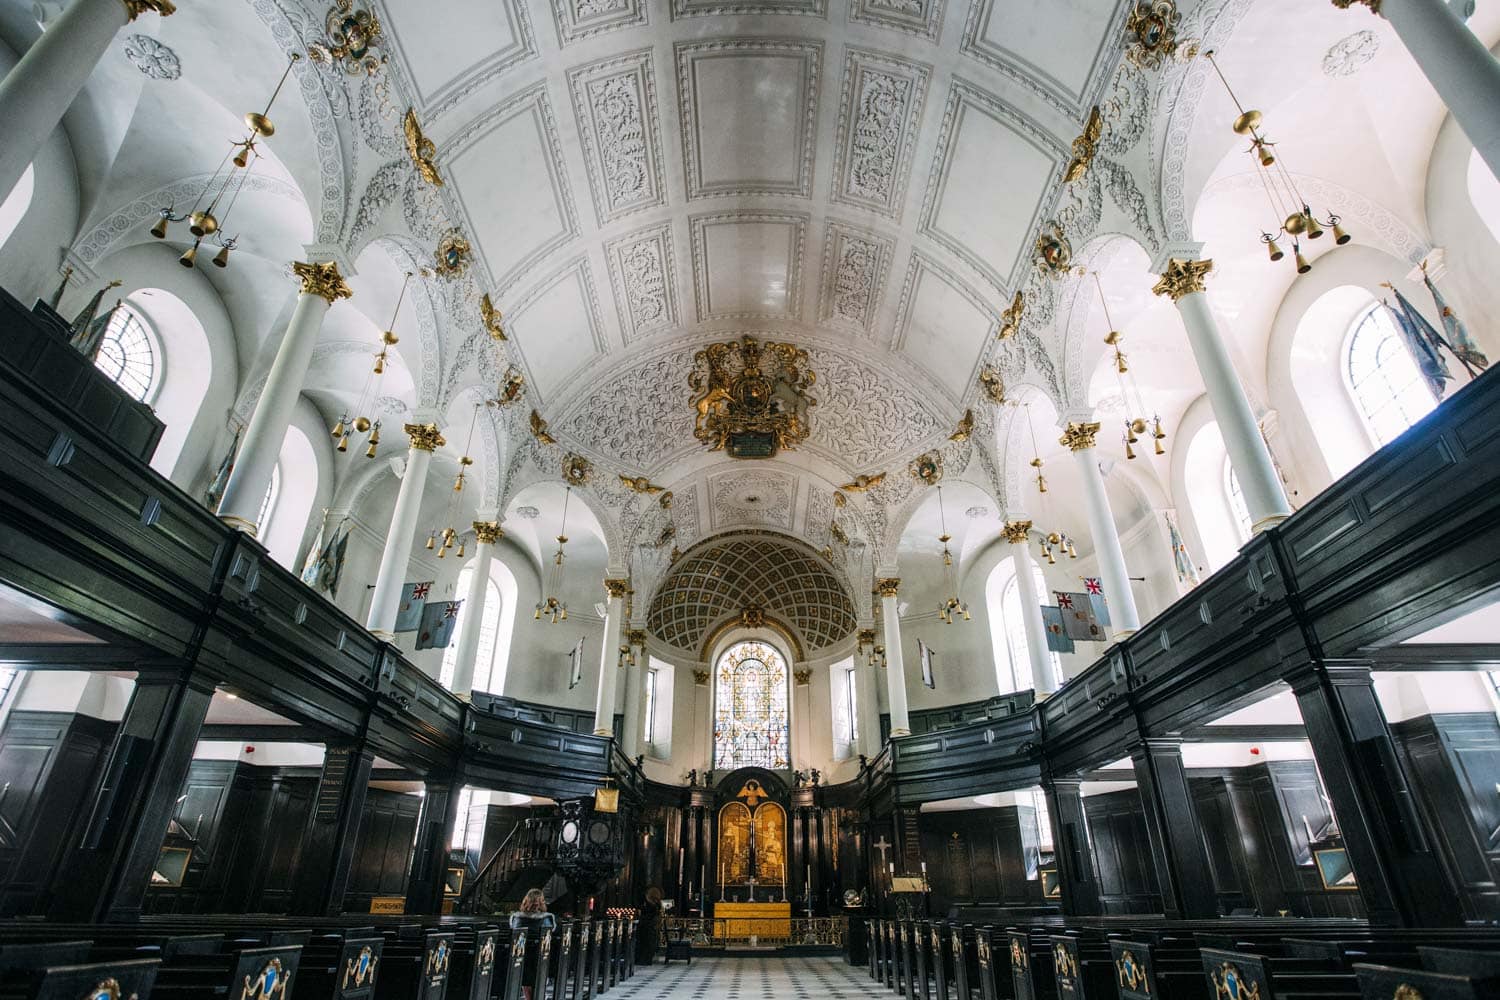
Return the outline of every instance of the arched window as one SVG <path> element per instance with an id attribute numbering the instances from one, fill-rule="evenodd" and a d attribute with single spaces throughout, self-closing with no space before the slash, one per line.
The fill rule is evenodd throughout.
<path id="1" fill-rule="evenodd" d="M 1500 181 L 1476 149 L 1471 155 L 1467 173 L 1467 184 L 1471 202 L 1480 218 L 1496 240 L 1500 243 Z"/>
<path id="2" fill-rule="evenodd" d="M 1001 562 L 991 574 L 986 596 L 990 610 L 994 661 L 999 690 L 1002 694 L 1034 687 L 1030 663 L 1021 596 L 1013 558 Z M 1048 656 L 1056 683 L 1060 686 L 1063 680 L 1060 658 L 1057 653 L 1049 651 Z M 1047 593 L 1047 585 L 1039 568 L 1033 564 L 1032 568 L 1036 591 L 1041 594 Z"/>
<path id="3" fill-rule="evenodd" d="M 32 167 L 28 166 L 16 185 L 0 204 L 0 246 L 4 246 L 19 226 L 31 204 L 34 191 L 34 172 Z"/>
<path id="4" fill-rule="evenodd" d="M 114 311 L 106 328 L 95 365 L 128 393 L 144 403 L 152 393 L 156 379 L 157 361 L 151 339 L 141 318 L 127 303 Z"/>
<path id="5" fill-rule="evenodd" d="M 491 579 L 487 585 L 483 613 L 479 625 L 478 645 L 472 686 L 474 690 L 496 691 L 491 685 L 495 664 L 495 656 L 501 616 L 501 592 Z M 454 641 L 445 650 L 438 678 L 443 687 L 451 689 L 457 664 L 457 655 L 463 632 L 473 621 L 466 608 L 461 608 Z M 456 593 L 460 599 L 466 599 L 474 570 L 472 563 L 463 569 L 458 578 Z"/>
<path id="6" fill-rule="evenodd" d="M 1382 304 L 1375 304 L 1356 319 L 1349 339 L 1347 366 L 1350 387 L 1372 437 L 1381 446 L 1393 440 L 1436 406 L 1437 401 L 1427 384 L 1387 309 Z"/>
<path id="7" fill-rule="evenodd" d="M 719 657 L 716 672 L 714 735 L 714 769 L 727 770 L 749 766 L 779 769 L 789 768 L 788 670 L 784 658 L 768 644 L 756 640 L 734 644 Z"/>
<path id="8" fill-rule="evenodd" d="M 268 523 L 271 516 L 274 512 L 276 503 L 280 492 L 281 470 L 279 462 L 273 469 L 272 475 L 262 502 L 256 520 L 258 538 L 264 539 L 267 537 Z"/>
<path id="9" fill-rule="evenodd" d="M 1241 541 L 1248 541 L 1252 533 L 1253 523 L 1237 477 L 1227 456 L 1223 466 L 1223 489 L 1236 526 L 1239 531 Z"/>

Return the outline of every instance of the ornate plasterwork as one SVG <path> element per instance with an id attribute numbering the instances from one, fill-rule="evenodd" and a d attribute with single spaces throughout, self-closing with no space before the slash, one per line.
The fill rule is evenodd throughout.
<path id="1" fill-rule="evenodd" d="M 362 248 L 365 237 L 372 232 L 384 211 L 400 197 L 408 177 L 412 173 L 411 164 L 403 159 L 389 162 L 381 166 L 371 177 L 357 207 L 354 220 L 349 230 L 347 244 L 357 252 Z"/>
<path id="2" fill-rule="evenodd" d="M 152 80 L 168 81 L 180 79 L 182 70 L 180 60 L 172 49 L 152 36 L 143 34 L 135 34 L 127 37 L 123 50 L 125 57 L 144 75 Z"/>
<path id="3" fill-rule="evenodd" d="M 648 0 L 553 0 L 552 7 L 560 43 L 563 46 L 614 30 L 648 23 Z"/>
<path id="4" fill-rule="evenodd" d="M 940 35 L 945 3 L 954 0 L 852 0 L 849 10 L 849 19 L 854 22 L 864 23 L 922 37 L 935 41 Z"/>
<path id="5" fill-rule="evenodd" d="M 1321 64 L 1322 71 L 1327 77 L 1340 78 L 1352 76 L 1365 66 L 1378 54 L 1380 47 L 1380 38 L 1371 30 L 1361 30 L 1343 38 L 1334 44 L 1325 55 Z"/>
<path id="6" fill-rule="evenodd" d="M 869 230 L 829 220 L 824 246 L 819 311 L 819 321 L 861 333 L 871 333 L 894 250 L 893 242 Z"/>
<path id="7" fill-rule="evenodd" d="M 851 48 L 847 54 L 835 147 L 832 199 L 897 218 L 904 200 L 931 68 L 876 52 Z"/>
<path id="8" fill-rule="evenodd" d="M 791 530 L 793 517 L 793 503 L 797 487 L 796 479 L 788 474 L 756 469 L 747 469 L 720 473 L 709 477 L 708 485 L 711 498 L 711 524 L 714 531 L 745 525 L 761 525 Z"/>
<path id="9" fill-rule="evenodd" d="M 826 0 L 671 0 L 671 13 L 674 20 L 696 16 L 723 16 L 765 14 L 787 14 L 823 17 L 826 12 Z"/>
<path id="10" fill-rule="evenodd" d="M 365 144 L 384 159 L 394 159 L 405 154 L 401 134 L 401 115 L 391 96 L 391 76 L 387 73 L 380 73 L 362 78 L 357 98 L 354 103 L 355 119 Z"/>
<path id="11" fill-rule="evenodd" d="M 694 545 L 701 536 L 698 486 L 692 485 L 677 491 L 671 511 L 671 517 L 675 533 L 675 545 L 681 549 Z"/>
<path id="12" fill-rule="evenodd" d="M 592 194 L 600 225 L 632 212 L 664 204 L 665 183 L 661 173 L 661 144 L 658 132 L 658 112 L 650 49 L 643 49 L 574 69 L 568 75 L 578 126 L 588 165 Z"/>
<path id="13" fill-rule="evenodd" d="M 417 320 L 419 367 L 414 372 L 419 407 L 435 406 L 439 399 L 447 326 L 442 322 L 432 282 L 424 279 L 412 281 L 406 296 Z M 411 239 L 389 236 L 372 241 L 371 245 L 383 248 L 402 271 L 419 274 L 429 252 Z"/>
<path id="14" fill-rule="evenodd" d="M 625 340 L 628 345 L 650 334 L 675 328 L 680 320 L 676 288 L 676 271 L 670 223 L 663 223 L 628 234 L 607 244 L 605 250 L 609 265 L 611 282 Z"/>
<path id="15" fill-rule="evenodd" d="M 777 195 L 810 196 L 816 143 L 816 128 L 823 43 L 818 41 L 748 38 L 729 38 L 709 41 L 680 43 L 674 46 L 686 184 L 689 199 L 724 196 Z M 799 167 L 796 179 L 790 183 L 768 179 L 719 184 L 706 183 L 701 173 L 702 155 L 700 125 L 711 112 L 698 107 L 694 87 L 694 69 L 697 61 L 731 54 L 742 56 L 762 55 L 796 59 L 800 64 L 800 82 L 802 101 L 794 138 Z"/>

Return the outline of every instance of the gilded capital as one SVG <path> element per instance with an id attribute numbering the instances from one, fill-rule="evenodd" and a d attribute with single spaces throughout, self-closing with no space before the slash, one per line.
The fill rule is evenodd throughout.
<path id="1" fill-rule="evenodd" d="M 1026 544 L 1032 527 L 1032 521 L 1006 522 L 1003 527 L 1003 534 L 1007 542 L 1011 544 Z"/>
<path id="2" fill-rule="evenodd" d="M 623 599 L 629 587 L 629 581 L 626 579 L 613 579 L 607 578 L 603 580 L 603 584 L 610 599 Z"/>
<path id="3" fill-rule="evenodd" d="M 1075 452 L 1096 447 L 1096 438 L 1101 426 L 1099 422 L 1087 423 L 1070 422 L 1059 440 L 1062 445 Z"/>
<path id="4" fill-rule="evenodd" d="M 863 629 L 859 629 L 857 635 L 857 645 L 861 647 L 868 647 L 873 646 L 876 640 L 876 634 L 874 628 L 867 628 Z"/>
<path id="5" fill-rule="evenodd" d="M 795 682 L 797 686 L 809 686 L 813 672 L 811 668 L 806 668 L 802 669 L 796 669 L 793 674 Z"/>
<path id="6" fill-rule="evenodd" d="M 352 297 L 352 291 L 343 278 L 335 262 L 317 263 L 292 262 L 292 270 L 300 280 L 300 290 L 302 294 L 313 294 L 324 298 L 331 306 L 339 299 Z"/>
<path id="7" fill-rule="evenodd" d="M 1213 270 L 1214 262 L 1208 259 L 1195 261 L 1172 258 L 1162 273 L 1160 279 L 1152 290 L 1156 295 L 1169 297 L 1176 303 L 1187 295 L 1205 291 L 1204 278 Z"/>
<path id="8" fill-rule="evenodd" d="M 876 588 L 879 594 L 883 598 L 893 598 L 898 596 L 899 588 L 901 582 L 899 578 L 881 578 L 876 581 Z"/>
<path id="9" fill-rule="evenodd" d="M 1354 6 L 1361 5 L 1367 6 L 1373 14 L 1379 15 L 1381 12 L 1381 4 L 1382 0 L 1332 0 L 1333 6 L 1340 9 L 1348 9 Z"/>
<path id="10" fill-rule="evenodd" d="M 411 449 L 432 452 L 446 443 L 436 424 L 405 424 L 403 429 L 409 436 Z"/>
<path id="11" fill-rule="evenodd" d="M 710 679 L 710 671 L 706 669 L 694 669 L 692 673 L 694 681 L 697 686 L 706 686 Z"/>
<path id="12" fill-rule="evenodd" d="M 629 646 L 640 648 L 644 648 L 647 641 L 647 634 L 645 630 L 641 629 L 629 629 L 626 635 L 626 641 Z"/>
<path id="13" fill-rule="evenodd" d="M 154 12 L 164 17 L 175 13 L 177 7 L 169 0 L 122 0 L 127 13 L 129 22 L 133 22 L 140 14 Z"/>
<path id="14" fill-rule="evenodd" d="M 475 532 L 477 541 L 484 544 L 493 544 L 503 537 L 503 531 L 498 522 L 488 521 L 475 521 L 472 525 Z"/>

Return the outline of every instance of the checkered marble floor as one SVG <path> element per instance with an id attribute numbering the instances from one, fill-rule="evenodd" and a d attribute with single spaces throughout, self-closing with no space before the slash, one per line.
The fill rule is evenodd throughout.
<path id="1" fill-rule="evenodd" d="M 877 996 L 888 999 L 894 995 L 870 979 L 866 969 L 849 966 L 840 957 L 695 957 L 689 966 L 677 961 L 665 966 L 659 963 L 638 969 L 636 976 L 610 991 L 600 1000 L 863 1000 Z"/>

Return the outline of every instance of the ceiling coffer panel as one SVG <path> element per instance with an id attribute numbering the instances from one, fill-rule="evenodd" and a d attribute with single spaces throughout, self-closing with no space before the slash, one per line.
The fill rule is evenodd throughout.
<path id="1" fill-rule="evenodd" d="M 856 628 L 855 610 L 848 593 L 826 564 L 799 543 L 770 536 L 742 536 L 710 542 L 681 558 L 652 600 L 647 628 L 657 638 L 681 650 L 696 653 L 711 629 L 725 618 L 754 607 L 796 629 L 810 654 L 847 638 Z"/>

